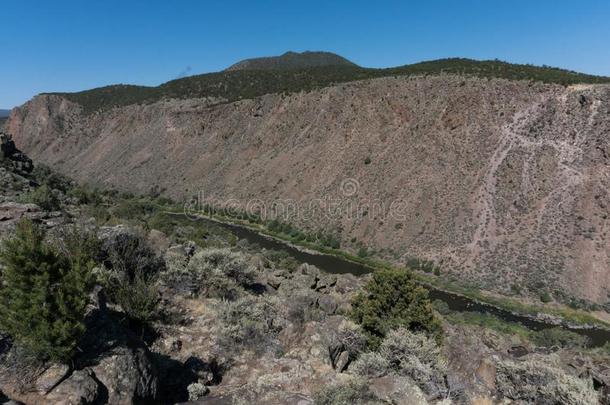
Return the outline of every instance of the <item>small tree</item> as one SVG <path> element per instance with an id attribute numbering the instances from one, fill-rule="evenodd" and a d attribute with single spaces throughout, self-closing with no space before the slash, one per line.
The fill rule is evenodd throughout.
<path id="1" fill-rule="evenodd" d="M 17 342 L 43 358 L 64 362 L 70 358 L 84 329 L 83 319 L 90 289 L 90 272 L 94 264 L 89 258 L 81 254 L 67 255 L 45 241 L 45 232 L 25 218 L 17 224 L 15 236 L 11 239 L 5 240 L 0 251 L 0 262 L 4 267 L 1 277 L 0 292 L 0 329 L 10 334 Z"/>
<path id="2" fill-rule="evenodd" d="M 388 269 L 375 272 L 363 291 L 356 296 L 352 303 L 352 317 L 363 329 L 369 338 L 369 344 L 375 349 L 383 339 L 391 330 L 403 327 L 416 331 L 425 331 L 440 339 L 441 326 L 433 313 L 433 309 L 426 290 L 418 284 L 409 270 Z"/>

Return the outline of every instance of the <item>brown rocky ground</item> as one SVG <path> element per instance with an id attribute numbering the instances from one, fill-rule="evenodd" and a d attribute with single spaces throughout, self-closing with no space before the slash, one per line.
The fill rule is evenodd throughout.
<path id="1" fill-rule="evenodd" d="M 294 200 L 301 214 L 287 219 L 304 228 L 321 228 L 340 234 L 344 246 L 358 247 L 360 243 L 399 263 L 416 256 L 441 263 L 445 277 L 468 281 L 483 288 L 507 292 L 512 285 L 528 288 L 534 293 L 557 290 L 602 304 L 607 302 L 610 291 L 610 246 L 608 232 L 610 173 L 610 86 L 564 86 L 446 76 L 410 78 L 385 78 L 338 85 L 316 91 L 289 95 L 273 94 L 255 99 L 216 105 L 200 100 L 168 100 L 149 105 L 135 105 L 85 116 L 79 106 L 57 96 L 39 96 L 14 111 L 6 126 L 19 146 L 34 157 L 79 180 L 143 192 L 155 189 L 180 199 L 201 192 L 209 199 L 244 206 L 253 198 L 270 208 L 275 200 Z M 318 200 L 337 202 L 340 209 L 336 215 L 322 215 Z M 387 215 L 393 201 L 398 201 L 404 215 Z M 350 206 L 362 207 L 357 214 L 345 214 Z"/>

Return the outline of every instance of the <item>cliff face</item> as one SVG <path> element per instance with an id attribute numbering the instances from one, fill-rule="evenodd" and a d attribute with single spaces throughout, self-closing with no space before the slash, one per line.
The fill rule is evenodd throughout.
<path id="1" fill-rule="evenodd" d="M 144 192 L 155 188 L 177 198 L 202 192 L 205 198 L 249 208 L 265 206 L 270 215 L 274 201 L 291 213 L 290 221 L 302 226 L 340 233 L 343 245 L 356 247 L 360 242 L 396 262 L 405 262 L 409 256 L 439 261 L 444 277 L 470 281 L 489 289 L 508 291 L 512 285 L 531 289 L 532 293 L 555 289 L 602 303 L 610 301 L 610 245 L 608 241 L 610 194 L 610 86 L 597 85 L 565 87 L 500 80 L 470 79 L 452 76 L 420 78 L 384 78 L 339 85 L 311 92 L 288 95 L 275 94 L 228 104 L 210 105 L 204 100 L 170 100 L 148 105 L 134 105 L 90 115 L 83 114 L 81 107 L 58 96 L 39 96 L 14 111 L 6 126 L 20 148 L 34 158 L 80 180 Z"/>

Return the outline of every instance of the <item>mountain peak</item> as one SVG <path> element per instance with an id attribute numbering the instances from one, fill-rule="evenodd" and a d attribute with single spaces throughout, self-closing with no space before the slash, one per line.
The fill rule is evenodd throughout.
<path id="1" fill-rule="evenodd" d="M 301 53 L 289 51 L 279 56 L 265 57 L 246 59 L 236 63 L 225 70 L 227 71 L 250 70 L 282 70 L 299 69 L 323 66 L 357 66 L 356 64 L 336 54 L 330 52 L 316 51 L 306 51 Z"/>

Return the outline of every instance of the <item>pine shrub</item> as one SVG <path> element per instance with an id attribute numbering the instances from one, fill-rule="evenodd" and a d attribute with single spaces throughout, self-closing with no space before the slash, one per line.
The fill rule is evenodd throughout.
<path id="1" fill-rule="evenodd" d="M 1 277 L 0 292 L 0 329 L 11 335 L 16 342 L 42 358 L 57 361 L 68 361 L 72 355 L 79 339 L 84 330 L 83 320 L 90 290 L 90 276 L 94 263 L 84 252 L 71 252 L 67 254 L 45 241 L 45 232 L 26 218 L 17 224 L 15 236 L 4 241 L 0 253 L 0 262 L 4 267 Z"/>
<path id="2" fill-rule="evenodd" d="M 374 273 L 362 292 L 355 297 L 352 303 L 352 319 L 361 326 L 369 338 L 369 344 L 374 348 L 378 347 L 382 339 L 392 330 L 404 327 L 414 331 L 424 331 L 438 339 L 441 337 L 441 329 L 439 321 L 434 315 L 432 306 L 426 289 L 418 285 L 412 273 L 408 270 L 394 269 L 385 269 Z"/>

